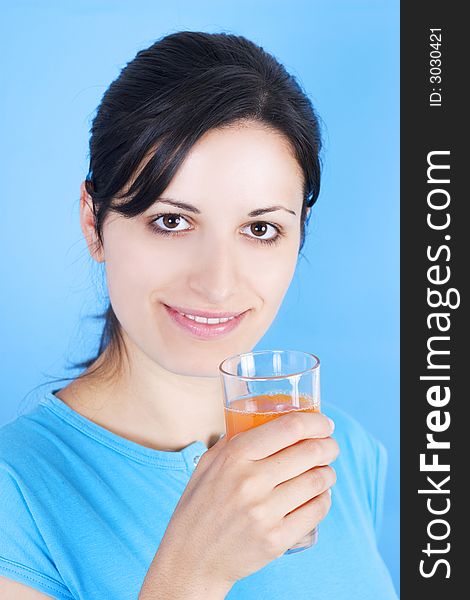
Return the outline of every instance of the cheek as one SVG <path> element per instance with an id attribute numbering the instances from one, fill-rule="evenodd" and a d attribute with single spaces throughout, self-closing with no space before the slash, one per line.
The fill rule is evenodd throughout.
<path id="1" fill-rule="evenodd" d="M 164 280 L 165 274 L 171 267 L 167 255 L 163 261 L 152 245 L 140 234 L 132 234 L 132 228 L 123 226 L 117 227 L 109 231 L 104 244 L 107 285 L 111 302 L 118 318 L 122 323 L 141 314 L 145 303 L 152 289 L 158 287 L 160 282 Z"/>
<path id="2" fill-rule="evenodd" d="M 260 296 L 264 298 L 265 302 L 273 311 L 277 311 L 288 289 L 294 275 L 297 263 L 297 247 L 293 243 L 291 247 L 285 246 L 284 251 L 277 254 L 273 254 L 266 258 L 262 265 L 252 271 L 252 283 L 259 291 Z"/>

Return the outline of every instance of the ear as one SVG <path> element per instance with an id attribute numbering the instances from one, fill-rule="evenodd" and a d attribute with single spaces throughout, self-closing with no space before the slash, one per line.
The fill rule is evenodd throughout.
<path id="1" fill-rule="evenodd" d="M 85 186 L 85 182 L 83 181 L 80 187 L 80 222 L 82 231 L 87 243 L 90 254 L 95 261 L 100 262 L 104 262 L 104 252 L 95 230 L 95 219 L 93 209 L 92 198 L 88 193 Z"/>

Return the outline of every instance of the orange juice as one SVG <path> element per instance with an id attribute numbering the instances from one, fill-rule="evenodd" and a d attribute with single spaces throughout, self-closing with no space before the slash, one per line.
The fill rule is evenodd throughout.
<path id="1" fill-rule="evenodd" d="M 307 412 L 319 412 L 319 405 L 313 402 L 311 397 L 299 394 L 299 401 L 300 407 L 294 405 L 291 395 L 280 393 L 272 393 L 238 399 L 231 402 L 229 408 L 225 407 L 226 437 L 229 439 L 238 433 L 251 429 L 285 414 L 292 411 Z"/>

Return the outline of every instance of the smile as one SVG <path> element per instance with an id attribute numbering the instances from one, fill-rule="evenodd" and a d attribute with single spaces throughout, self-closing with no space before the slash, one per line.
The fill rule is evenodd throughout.
<path id="1" fill-rule="evenodd" d="M 217 324 L 226 322 L 230 320 L 235 318 L 236 317 L 216 318 L 208 318 L 204 317 L 196 316 L 189 314 L 182 313 L 178 311 L 179 313 L 180 314 L 186 317 L 199 323 Z"/>
<path id="2" fill-rule="evenodd" d="M 208 339 L 219 338 L 225 335 L 236 329 L 248 312 L 248 310 L 238 314 L 222 313 L 224 315 L 219 317 L 211 316 L 204 316 L 197 314 L 186 313 L 164 304 L 167 313 L 171 319 L 171 321 L 181 329 L 195 337 L 202 339 Z"/>

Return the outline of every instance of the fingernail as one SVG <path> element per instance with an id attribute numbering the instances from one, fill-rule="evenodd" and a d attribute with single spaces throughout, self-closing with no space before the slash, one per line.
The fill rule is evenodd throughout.
<path id="1" fill-rule="evenodd" d="M 333 420 L 328 417 L 327 417 L 331 428 L 331 432 L 333 432 L 335 428 L 335 424 Z"/>

